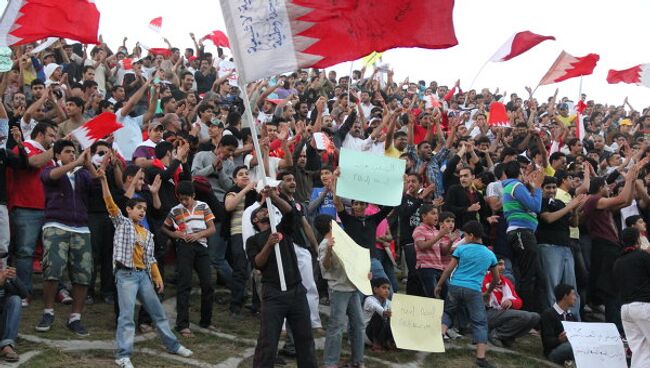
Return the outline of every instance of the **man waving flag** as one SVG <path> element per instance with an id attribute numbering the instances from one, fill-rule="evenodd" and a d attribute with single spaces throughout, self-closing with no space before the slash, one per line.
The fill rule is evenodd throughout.
<path id="1" fill-rule="evenodd" d="M 457 44 L 453 26 L 452 15 L 454 0 L 432 0 L 428 1 L 414 0 L 381 0 L 367 1 L 345 0 L 334 2 L 330 0 L 285 0 L 245 1 L 221 0 L 221 5 L 226 23 L 232 49 L 236 57 L 242 79 L 248 82 L 275 74 L 311 67 L 322 68 L 346 61 L 358 59 L 375 51 L 379 52 L 396 47 L 447 48 Z"/>

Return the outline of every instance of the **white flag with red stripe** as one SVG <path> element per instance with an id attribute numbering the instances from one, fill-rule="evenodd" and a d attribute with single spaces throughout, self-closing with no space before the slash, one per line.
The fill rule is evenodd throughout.
<path id="1" fill-rule="evenodd" d="M 117 118 L 115 114 L 110 112 L 105 112 L 90 120 L 80 127 L 72 131 L 71 133 L 81 145 L 84 150 L 89 147 L 98 140 L 102 139 L 115 131 L 123 127 L 123 125 L 117 122 Z"/>
<path id="2" fill-rule="evenodd" d="M 149 26 L 150 29 L 157 33 L 160 33 L 161 31 L 163 18 L 161 17 L 156 17 L 150 21 Z"/>
<path id="3" fill-rule="evenodd" d="M 547 40 L 555 40 L 555 37 L 551 36 L 544 36 L 533 33 L 529 31 L 517 32 L 507 40 L 495 54 L 491 57 L 490 61 L 495 62 L 500 62 L 507 61 L 529 50 L 540 43 Z"/>
<path id="4" fill-rule="evenodd" d="M 564 51 L 563 50 L 544 77 L 540 81 L 539 85 L 545 85 L 560 82 L 572 78 L 592 74 L 599 59 L 599 55 L 595 54 L 589 54 L 583 57 L 576 57 L 571 55 Z"/>

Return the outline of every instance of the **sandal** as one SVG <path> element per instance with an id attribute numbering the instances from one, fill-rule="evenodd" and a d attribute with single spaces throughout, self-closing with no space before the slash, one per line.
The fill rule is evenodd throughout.
<path id="1" fill-rule="evenodd" d="M 19 360 L 19 356 L 15 350 L 10 346 L 5 346 L 0 352 L 0 357 L 1 357 L 7 362 L 18 362 Z"/>
<path id="2" fill-rule="evenodd" d="M 192 332 L 189 328 L 185 328 L 181 330 L 180 329 L 179 334 L 182 336 L 186 338 L 193 338 L 194 336 Z"/>

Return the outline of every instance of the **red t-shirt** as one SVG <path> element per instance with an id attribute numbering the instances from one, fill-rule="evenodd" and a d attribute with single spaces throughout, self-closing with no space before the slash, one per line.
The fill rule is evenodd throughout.
<path id="1" fill-rule="evenodd" d="M 9 195 L 9 208 L 17 207 L 43 210 L 45 207 L 45 195 L 43 185 L 40 176 L 41 171 L 46 167 L 53 164 L 49 163 L 41 168 L 32 168 L 17 170 L 8 168 L 7 183 L 7 187 Z M 23 143 L 29 158 L 45 152 L 43 147 L 37 142 L 29 140 Z M 18 147 L 14 147 L 13 152 L 18 154 Z"/>

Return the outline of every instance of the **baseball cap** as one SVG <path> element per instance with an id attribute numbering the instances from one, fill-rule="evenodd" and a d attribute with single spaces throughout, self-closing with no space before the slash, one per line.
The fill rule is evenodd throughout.
<path id="1" fill-rule="evenodd" d="M 153 130 L 159 128 L 164 129 L 163 124 L 159 121 L 153 121 L 155 122 L 151 122 L 148 127 L 148 130 Z"/>
<path id="2" fill-rule="evenodd" d="M 224 128 L 224 126 L 223 122 L 218 119 L 213 119 L 210 121 L 210 125 L 214 125 L 219 127 L 220 128 Z"/>
<path id="3" fill-rule="evenodd" d="M 567 103 L 561 103 L 560 105 L 559 103 L 558 109 L 567 109 L 568 111 L 568 107 L 569 108 Z"/>
<path id="4" fill-rule="evenodd" d="M 632 121 L 630 119 L 626 118 L 627 119 L 622 119 L 619 123 L 619 125 L 624 126 L 630 126 L 632 125 Z"/>

